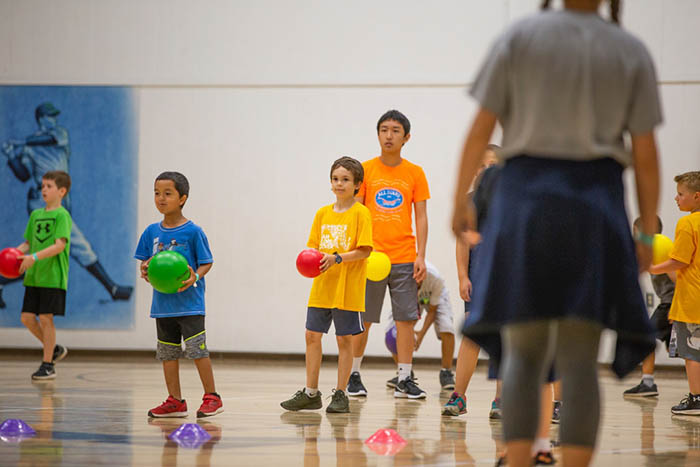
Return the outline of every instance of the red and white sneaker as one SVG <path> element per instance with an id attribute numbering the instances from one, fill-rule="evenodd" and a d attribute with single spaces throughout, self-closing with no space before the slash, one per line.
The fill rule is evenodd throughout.
<path id="1" fill-rule="evenodd" d="M 213 416 L 222 412 L 223 412 L 223 404 L 221 398 L 217 395 L 212 393 L 208 393 L 203 396 L 203 400 L 202 404 L 197 412 L 197 418 L 208 417 Z"/>
<path id="2" fill-rule="evenodd" d="M 170 395 L 160 406 L 158 406 L 148 411 L 148 416 L 156 418 L 180 418 L 187 417 L 187 405 L 185 400 L 180 401 Z"/>

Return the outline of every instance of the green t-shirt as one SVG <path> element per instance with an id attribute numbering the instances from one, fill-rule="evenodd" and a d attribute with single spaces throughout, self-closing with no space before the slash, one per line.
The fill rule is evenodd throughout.
<path id="1" fill-rule="evenodd" d="M 60 207 L 54 210 L 48 211 L 44 208 L 34 210 L 31 214 L 24 236 L 29 245 L 29 254 L 37 252 L 55 244 L 57 239 L 65 238 L 67 242 L 64 251 L 52 257 L 41 259 L 25 272 L 24 286 L 67 289 L 69 265 L 70 235 L 72 224 L 71 216 L 65 208 Z"/>

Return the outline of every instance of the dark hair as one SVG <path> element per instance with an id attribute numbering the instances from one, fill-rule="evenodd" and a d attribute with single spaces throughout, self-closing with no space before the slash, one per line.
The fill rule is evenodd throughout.
<path id="1" fill-rule="evenodd" d="M 332 180 L 333 171 L 337 169 L 338 167 L 342 167 L 352 173 L 353 177 L 353 183 L 357 184 L 362 182 L 364 178 L 364 170 L 362 164 L 357 160 L 351 157 L 344 156 L 334 161 L 331 167 L 330 174 Z M 355 188 L 354 192 L 355 196 L 358 192 L 359 188 Z"/>
<path id="2" fill-rule="evenodd" d="M 404 114 L 397 110 L 389 110 L 382 115 L 378 121 L 377 126 L 377 131 L 379 131 L 379 127 L 383 122 L 388 120 L 392 120 L 396 121 L 401 124 L 404 130 L 404 135 L 409 135 L 411 126 L 408 118 Z"/>
<path id="3" fill-rule="evenodd" d="M 689 189 L 694 192 L 700 192 L 700 171 L 691 171 L 678 175 L 674 177 L 674 182 L 685 185 Z"/>
<path id="4" fill-rule="evenodd" d="M 657 214 L 657 231 L 654 233 L 662 233 L 663 229 L 663 225 L 661 220 L 659 216 Z M 637 218 L 636 218 L 633 224 L 638 230 L 641 230 L 641 218 L 639 217 Z"/>
<path id="5" fill-rule="evenodd" d="M 156 177 L 155 181 L 164 180 L 169 180 L 173 182 L 178 193 L 180 197 L 185 196 L 189 196 L 189 183 L 186 177 L 182 174 L 178 172 L 172 171 L 167 171 L 162 173 Z M 184 206 L 184 203 L 181 205 Z"/>
<path id="6" fill-rule="evenodd" d="M 611 22 L 620 25 L 620 20 L 621 0 L 609 0 Z M 542 0 L 541 7 L 542 10 L 550 9 L 549 8 L 551 0 Z"/>
<path id="7" fill-rule="evenodd" d="M 47 172 L 42 176 L 42 179 L 51 180 L 55 182 L 57 188 L 66 188 L 66 194 L 70 191 L 71 185 L 71 179 L 68 173 L 64 171 L 56 170 Z"/>

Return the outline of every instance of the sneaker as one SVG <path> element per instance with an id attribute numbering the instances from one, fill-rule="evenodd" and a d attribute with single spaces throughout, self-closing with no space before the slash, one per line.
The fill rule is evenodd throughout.
<path id="1" fill-rule="evenodd" d="M 222 412 L 223 412 L 223 404 L 221 399 L 219 395 L 214 393 L 209 393 L 203 395 L 203 401 L 200 407 L 197 412 L 196 416 L 200 418 L 213 416 Z"/>
<path id="2" fill-rule="evenodd" d="M 113 300 L 117 301 L 118 300 L 128 300 L 131 296 L 133 291 L 133 287 L 127 286 L 114 285 L 110 291 L 110 294 Z"/>
<path id="3" fill-rule="evenodd" d="M 551 452 L 540 451 L 533 457 L 534 465 L 553 465 L 557 463 L 553 456 Z"/>
<path id="4" fill-rule="evenodd" d="M 408 377 L 398 383 L 395 389 L 394 396 L 396 398 L 423 399 L 427 397 L 426 392 L 420 389 L 412 378 Z"/>
<path id="5" fill-rule="evenodd" d="M 148 411 L 148 416 L 155 418 L 180 418 L 187 417 L 187 405 L 185 400 L 180 401 L 170 395 L 169 395 L 167 399 L 159 406 Z"/>
<path id="6" fill-rule="evenodd" d="M 327 413 L 349 413 L 349 401 L 343 390 L 333 390 L 332 399 L 326 410 Z"/>
<path id="7" fill-rule="evenodd" d="M 396 376 L 386 381 L 386 383 L 387 387 L 394 388 L 398 385 L 398 373 Z M 411 370 L 411 378 L 413 381 L 417 381 L 417 379 L 414 374 L 413 370 Z"/>
<path id="8" fill-rule="evenodd" d="M 628 397 L 645 397 L 658 396 L 658 392 L 657 385 L 653 384 L 650 386 L 644 383 L 643 379 L 639 384 L 631 388 L 624 391 L 623 396 Z"/>
<path id="9" fill-rule="evenodd" d="M 52 359 L 53 363 L 60 361 L 64 359 L 68 353 L 68 349 L 63 346 L 57 344 L 54 348 L 53 355 Z"/>
<path id="10" fill-rule="evenodd" d="M 362 382 L 361 377 L 359 372 L 352 372 L 350 376 L 347 388 L 347 395 L 352 396 L 367 396 L 367 391 L 365 387 Z"/>
<path id="11" fill-rule="evenodd" d="M 496 420 L 498 420 L 502 418 L 501 411 L 501 403 L 500 398 L 496 398 L 492 401 L 491 408 L 489 414 L 489 419 Z"/>
<path id="12" fill-rule="evenodd" d="M 688 394 L 688 396 L 681 400 L 679 404 L 672 407 L 671 412 L 677 415 L 700 415 L 700 395 L 696 395 Z"/>
<path id="13" fill-rule="evenodd" d="M 553 411 L 552 416 L 551 423 L 555 424 L 559 424 L 560 422 L 560 413 L 562 405 L 561 401 L 554 401 Z"/>
<path id="14" fill-rule="evenodd" d="M 56 374 L 53 363 L 42 362 L 38 370 L 32 374 L 32 380 L 48 380 L 56 378 Z"/>
<path id="15" fill-rule="evenodd" d="M 451 370 L 447 369 L 441 369 L 439 375 L 439 379 L 442 390 L 454 390 L 455 384 L 454 374 Z"/>
<path id="16" fill-rule="evenodd" d="M 321 392 L 319 391 L 313 396 L 309 396 L 303 389 L 296 392 L 293 397 L 285 401 L 280 404 L 284 409 L 292 411 L 305 410 L 303 409 L 309 410 L 320 409 L 322 406 Z"/>
<path id="17" fill-rule="evenodd" d="M 456 416 L 467 413 L 466 402 L 457 392 L 453 392 L 448 402 L 444 406 L 442 411 L 442 415 L 452 416 Z"/>

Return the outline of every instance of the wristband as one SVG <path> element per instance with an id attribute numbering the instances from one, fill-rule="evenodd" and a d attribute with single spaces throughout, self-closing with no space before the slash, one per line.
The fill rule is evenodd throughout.
<path id="1" fill-rule="evenodd" d="M 644 233 L 639 230 L 638 230 L 637 234 L 635 237 L 636 240 L 645 245 L 649 246 L 653 246 L 653 235 L 649 235 Z"/>
<path id="2" fill-rule="evenodd" d="M 198 273 L 195 272 L 195 284 L 198 280 L 199 282 L 200 277 Z"/>
<path id="3" fill-rule="evenodd" d="M 35 262 L 39 261 L 38 260 L 37 254 L 35 253 L 33 253 L 32 256 Z"/>

